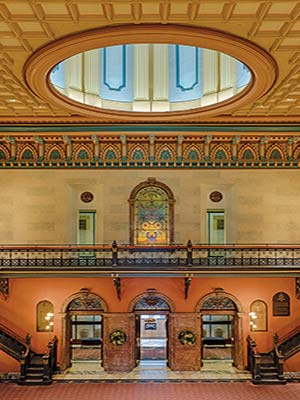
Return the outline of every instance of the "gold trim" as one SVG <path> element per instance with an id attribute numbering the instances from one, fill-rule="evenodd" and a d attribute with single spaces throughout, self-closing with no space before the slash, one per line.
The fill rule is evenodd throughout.
<path id="1" fill-rule="evenodd" d="M 27 61 L 24 66 L 23 73 L 26 83 L 34 93 L 45 101 L 69 112 L 87 117 L 98 118 L 102 122 L 108 119 L 112 122 L 163 122 L 186 121 L 232 112 L 234 110 L 252 102 L 266 94 L 273 86 L 277 78 L 278 70 L 275 60 L 264 50 L 251 42 L 233 35 L 219 31 L 205 28 L 199 28 L 177 25 L 168 25 L 147 24 L 143 25 L 127 25 L 90 30 L 67 36 L 49 44 L 35 52 Z M 81 52 L 93 49 L 127 43 L 173 43 L 208 48 L 225 53 L 243 62 L 252 71 L 252 80 L 245 90 L 229 99 L 214 105 L 185 111 L 167 112 L 129 112 L 100 109 L 73 101 L 57 92 L 50 83 L 50 72 L 55 65 L 63 60 Z"/>

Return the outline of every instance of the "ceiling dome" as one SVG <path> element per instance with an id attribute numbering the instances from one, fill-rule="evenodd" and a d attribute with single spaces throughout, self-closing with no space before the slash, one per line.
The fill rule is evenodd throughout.
<path id="1" fill-rule="evenodd" d="M 241 62 L 232 57 L 221 52 L 197 47 L 175 44 L 124 44 L 96 49 L 77 54 L 56 65 L 51 71 L 50 80 L 55 89 L 65 96 L 78 102 L 95 107 L 106 109 L 139 112 L 166 112 L 199 108 L 221 102 L 234 96 L 247 87 L 251 80 L 251 74 L 248 68 Z"/>
<path id="2" fill-rule="evenodd" d="M 230 34 L 205 28 L 199 28 L 176 25 L 144 25 L 128 25 L 90 30 L 64 37 L 49 44 L 33 53 L 24 65 L 24 75 L 27 84 L 35 94 L 51 104 L 74 115 L 80 115 L 97 118 L 99 122 L 143 122 L 192 122 L 200 118 L 227 114 L 255 101 L 265 95 L 273 86 L 277 77 L 277 64 L 267 52 L 253 43 Z"/>

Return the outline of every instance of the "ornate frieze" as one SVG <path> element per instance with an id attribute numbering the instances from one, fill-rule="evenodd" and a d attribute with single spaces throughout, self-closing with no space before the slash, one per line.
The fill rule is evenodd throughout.
<path id="1" fill-rule="evenodd" d="M 266 134 L 253 133 L 249 134 L 242 133 L 238 135 L 229 133 L 207 134 L 199 132 L 182 134 L 174 133 L 168 134 L 160 132 L 154 134 L 149 132 L 116 134 L 110 132 L 98 134 L 88 132 L 73 134 L 46 134 L 41 132 L 33 134 L 11 134 L 10 136 L 0 135 L 0 168 L 48 168 L 52 169 L 77 168 L 101 169 L 106 168 L 196 168 L 201 169 L 210 168 L 298 168 L 300 164 L 300 138 L 292 133 Z"/>
<path id="2" fill-rule="evenodd" d="M 232 300 L 227 297 L 223 295 L 222 295 L 217 294 L 210 297 L 203 303 L 202 308 L 203 309 L 219 309 L 217 310 L 223 309 L 232 310 L 236 310 L 236 306 Z"/>
<path id="3" fill-rule="evenodd" d="M 81 289 L 80 295 L 71 301 L 68 307 L 68 310 L 76 311 L 81 310 L 103 310 L 103 305 L 100 298 L 94 294 L 90 293 L 88 289 Z"/>

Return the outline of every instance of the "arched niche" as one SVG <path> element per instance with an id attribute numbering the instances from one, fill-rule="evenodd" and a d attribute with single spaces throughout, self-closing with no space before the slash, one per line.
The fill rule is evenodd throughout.
<path id="1" fill-rule="evenodd" d="M 50 301 L 46 300 L 41 300 L 36 306 L 36 331 L 39 332 L 53 332 L 54 327 L 53 326 L 54 307 L 52 303 Z"/>
<path id="2" fill-rule="evenodd" d="M 174 242 L 174 208 L 175 198 L 170 188 L 163 183 L 158 181 L 154 178 L 148 178 L 148 180 L 140 183 L 133 189 L 128 200 L 130 209 L 130 243 L 140 245 L 160 245 L 169 244 Z"/>
<path id="3" fill-rule="evenodd" d="M 267 305 L 264 301 L 260 300 L 256 300 L 251 303 L 250 308 L 250 330 L 254 332 L 265 331 L 267 331 L 267 322 L 268 316 L 267 309 Z"/>

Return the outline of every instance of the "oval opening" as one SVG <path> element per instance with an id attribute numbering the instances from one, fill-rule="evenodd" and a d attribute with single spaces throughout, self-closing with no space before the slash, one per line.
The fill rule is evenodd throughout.
<path id="1" fill-rule="evenodd" d="M 124 44 L 99 48 L 76 54 L 55 65 L 50 74 L 50 83 L 61 94 L 72 100 L 85 105 L 103 109 L 133 112 L 172 112 L 188 110 L 217 104 L 236 96 L 250 84 L 252 76 L 250 70 L 245 64 L 231 56 L 218 51 L 186 45 L 172 44 Z"/>

